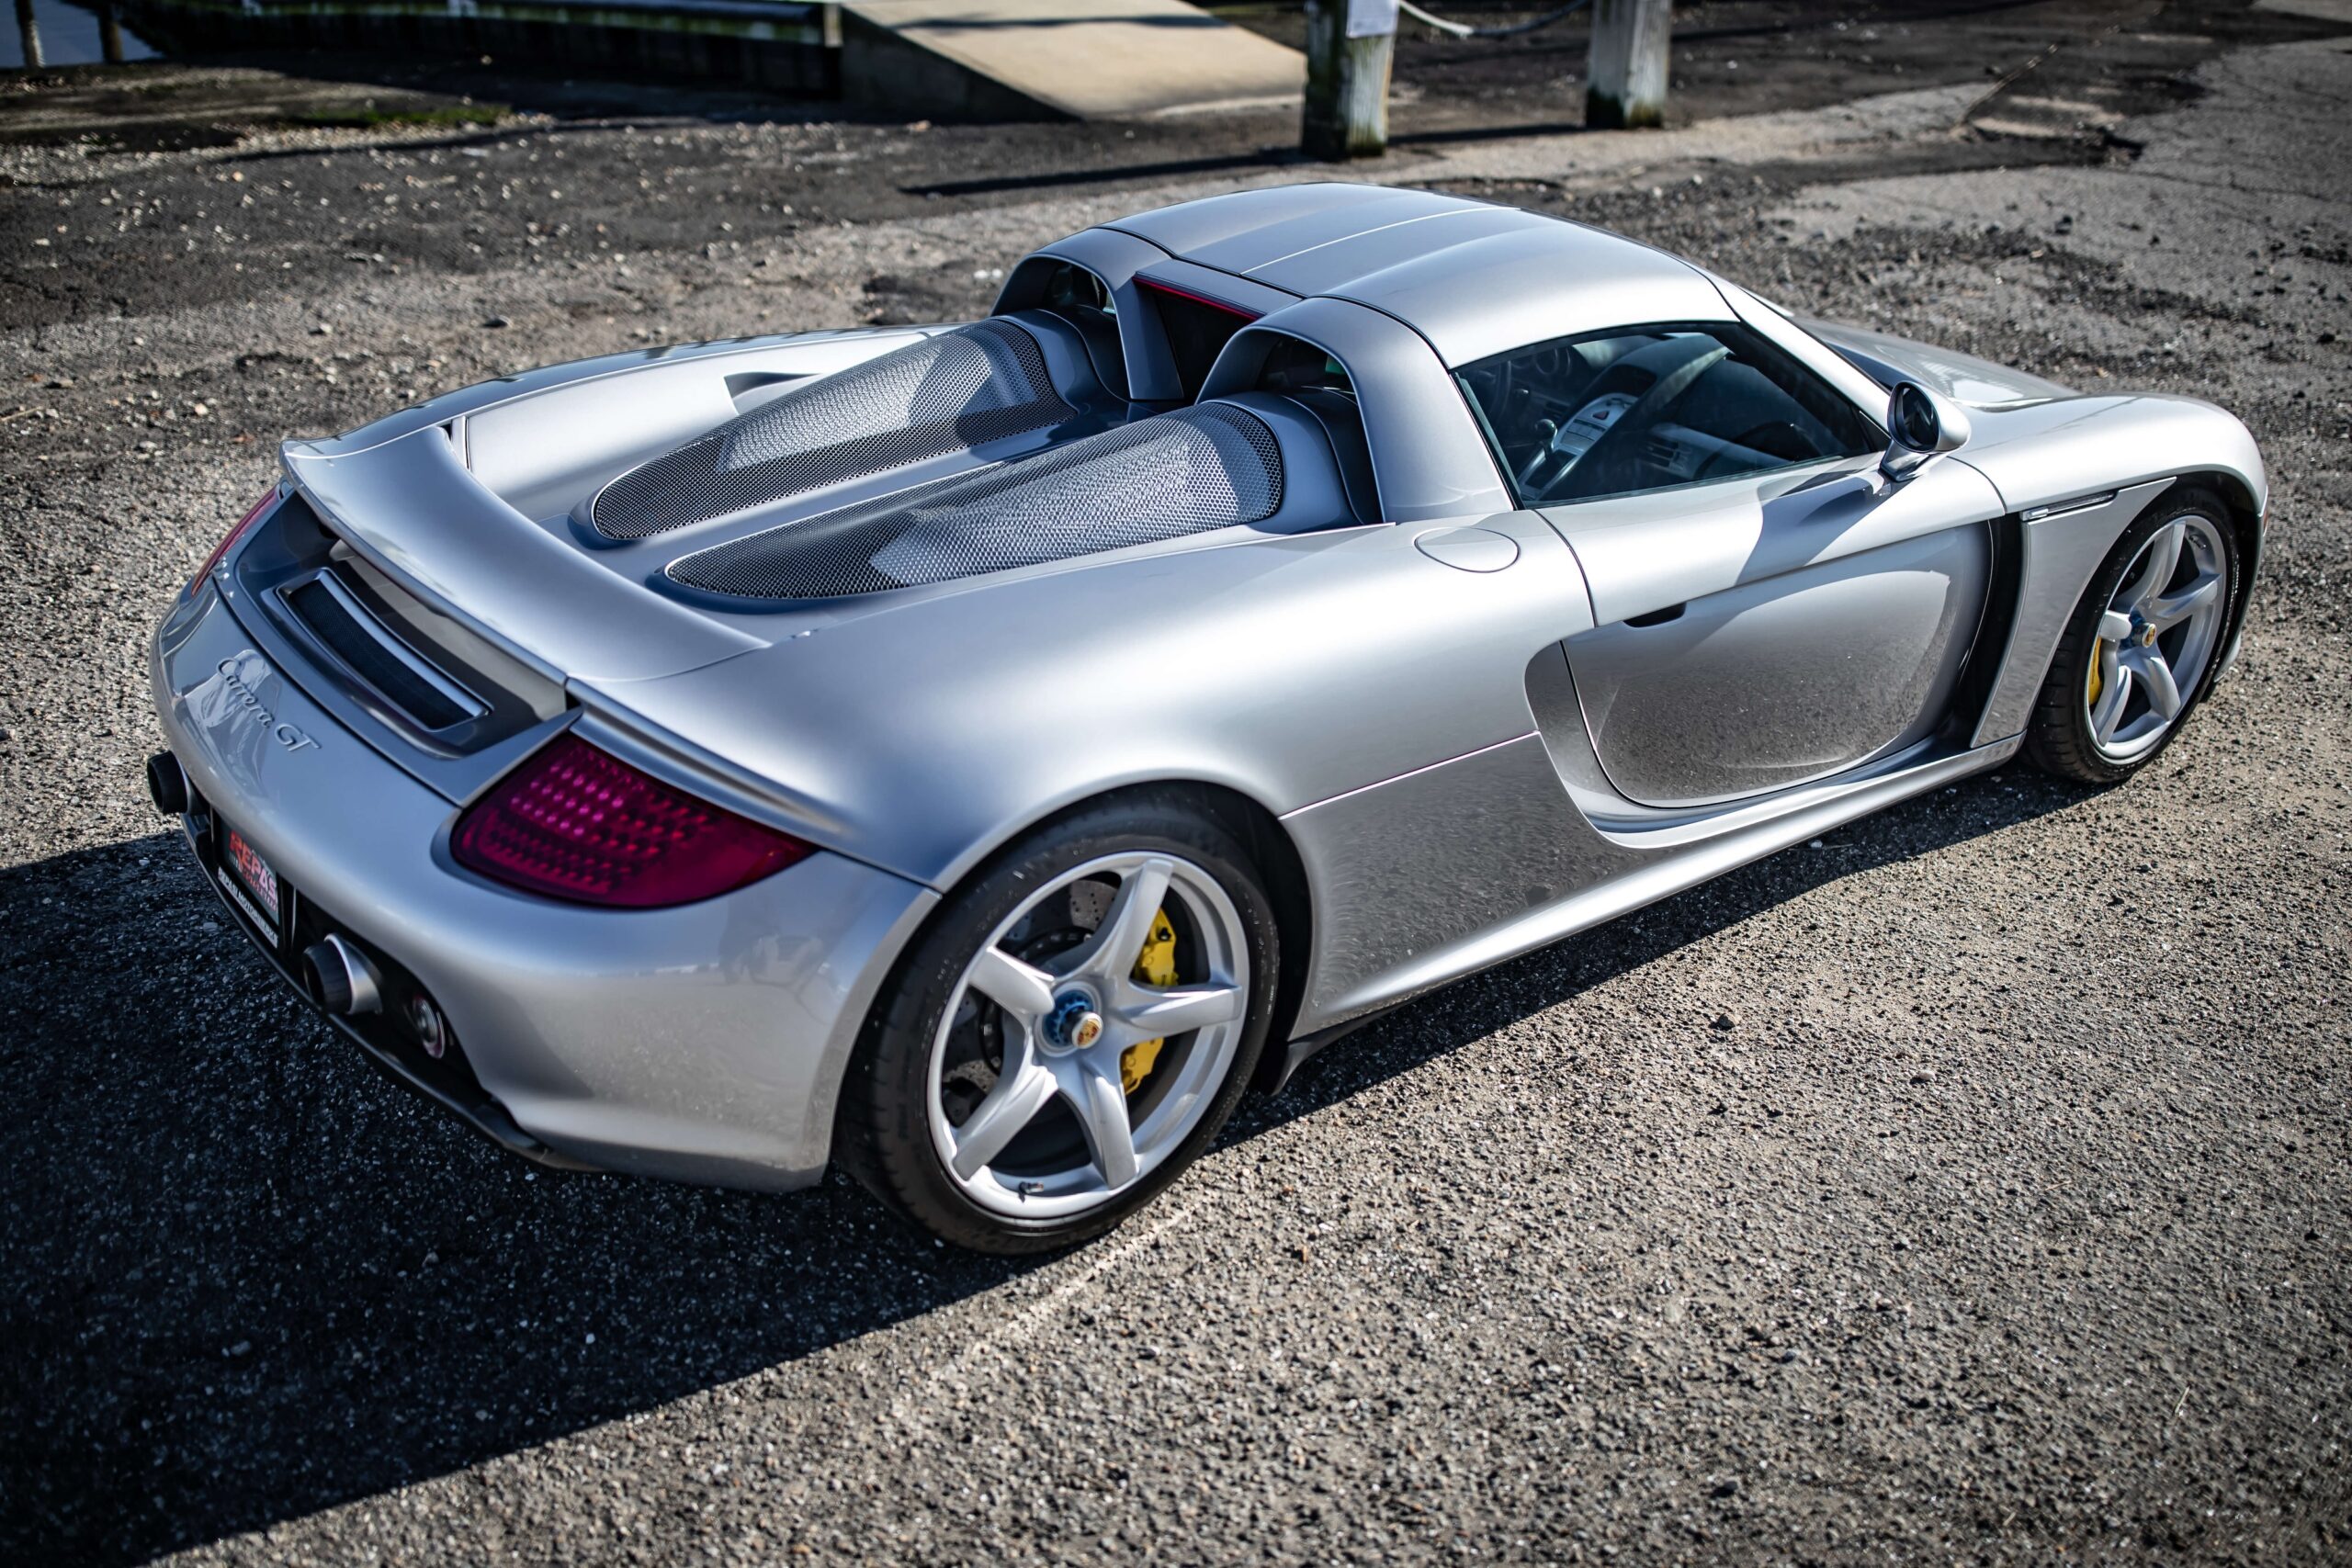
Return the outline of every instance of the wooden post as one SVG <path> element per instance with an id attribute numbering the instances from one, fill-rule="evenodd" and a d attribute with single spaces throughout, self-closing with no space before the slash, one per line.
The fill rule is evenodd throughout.
<path id="1" fill-rule="evenodd" d="M 44 64 L 32 0 L 16 0 L 16 13 L 21 39 L 24 67 L 28 70 L 40 70 Z"/>
<path id="2" fill-rule="evenodd" d="M 1396 0 L 1306 0 L 1307 78 L 1305 94 L 1302 146 L 1307 155 L 1326 162 L 1383 155 L 1387 139 L 1387 94 L 1393 64 L 1396 12 Z"/>
<path id="3" fill-rule="evenodd" d="M 1586 123 L 1589 129 L 1654 127 L 1661 124 L 1668 90 L 1671 0 L 1596 0 L 1590 40 Z"/>
<path id="4" fill-rule="evenodd" d="M 115 0 L 97 0 L 97 14 L 100 34 L 102 60 L 107 63 L 119 64 L 124 62 L 123 40 Z"/>

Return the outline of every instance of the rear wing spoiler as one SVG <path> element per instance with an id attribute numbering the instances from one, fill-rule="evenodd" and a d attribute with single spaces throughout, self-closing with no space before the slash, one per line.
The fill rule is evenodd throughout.
<path id="1" fill-rule="evenodd" d="M 281 450 L 286 471 L 328 527 L 362 556 L 431 605 L 552 680 L 631 681 L 675 674 L 768 645 L 635 581 L 502 501 L 465 469 L 446 424 L 433 424 L 356 452 L 329 450 L 322 443 L 289 442 Z"/>

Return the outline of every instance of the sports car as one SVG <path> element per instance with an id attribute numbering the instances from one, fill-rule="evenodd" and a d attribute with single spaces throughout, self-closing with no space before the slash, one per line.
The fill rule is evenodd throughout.
<path id="1" fill-rule="evenodd" d="M 956 1245 L 1010 1253 L 1062 1246 L 1107 1230 L 1177 1178 L 1250 1089 L 1277 1089 L 1309 1055 L 1407 999 L 2019 754 L 2068 779 L 2112 784 L 2161 751 L 2233 657 L 2267 504 L 2256 446 L 2229 413 L 2177 395 L 2086 394 L 1962 354 L 1801 318 L 1703 267 L 1595 228 L 1445 195 L 1328 183 L 1221 195 L 1090 227 L 1020 260 L 985 320 L 713 342 L 589 360 L 455 391 L 339 437 L 286 444 L 280 479 L 197 573 L 156 634 L 152 686 L 166 739 L 148 780 L 243 931 L 367 1057 L 511 1151 L 550 1165 L 787 1190 L 842 1162 L 905 1217 Z"/>

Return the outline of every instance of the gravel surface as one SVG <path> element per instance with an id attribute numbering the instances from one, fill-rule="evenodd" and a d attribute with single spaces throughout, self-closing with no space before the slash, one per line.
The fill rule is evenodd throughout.
<path id="1" fill-rule="evenodd" d="M 171 592 L 269 476 L 277 437 L 353 425 L 413 394 L 647 340 L 978 310 L 1022 248 L 1103 215 L 1233 183 L 1175 169 L 923 196 L 987 164 L 983 133 L 820 123 L 529 120 L 483 134 L 273 130 L 223 148 L 101 154 L 35 145 L 0 152 L 0 1060 L 17 1093 L 0 1188 L 0 1559 L 305 1561 L 1631 1561 L 2345 1562 L 2352 1542 L 2352 1142 L 2346 1134 L 2352 875 L 2352 38 L 2279 13 L 2140 5 L 2073 32 L 2064 94 L 1969 73 L 1893 98 L 1639 136 L 1519 138 L 1406 152 L 1372 174 L 1568 211 L 1686 251 L 1786 301 L 1937 339 L 2074 381 L 2206 394 L 2249 420 L 2273 468 L 2273 528 L 2242 662 L 2158 766 L 2120 789 L 2085 792 L 2014 767 L 1911 804 L 1412 1005 L 1327 1055 L 1123 1233 L 1028 1267 L 954 1256 L 900 1231 L 846 1182 L 778 1199 L 529 1171 L 382 1083 L 271 978 L 143 804 L 144 638 Z M 1123 135 L 1069 132 L 1072 168 L 1116 165 Z"/>

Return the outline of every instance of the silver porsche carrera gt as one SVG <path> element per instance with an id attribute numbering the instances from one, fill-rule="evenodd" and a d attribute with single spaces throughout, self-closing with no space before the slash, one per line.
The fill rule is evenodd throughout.
<path id="1" fill-rule="evenodd" d="M 1099 1234 L 1148 1201 L 1211 1141 L 1242 1093 L 1399 1001 L 2016 755 L 2092 784 L 2123 780 L 2162 749 L 2233 657 L 2267 510 L 2261 458 L 2229 413 L 2178 396 L 2086 394 L 1962 355 L 1792 315 L 1702 267 L 1593 228 L 1441 195 L 1333 184 L 1224 195 L 1098 225 L 1025 257 L 985 321 L 708 343 L 571 364 L 452 393 L 335 439 L 288 443 L 282 478 L 198 571 L 155 638 L 153 687 L 168 743 L 149 780 L 238 923 L 373 1061 L 510 1150 L 546 1163 L 782 1190 L 841 1159 L 909 1219 L 963 1247 L 1029 1252 Z"/>

